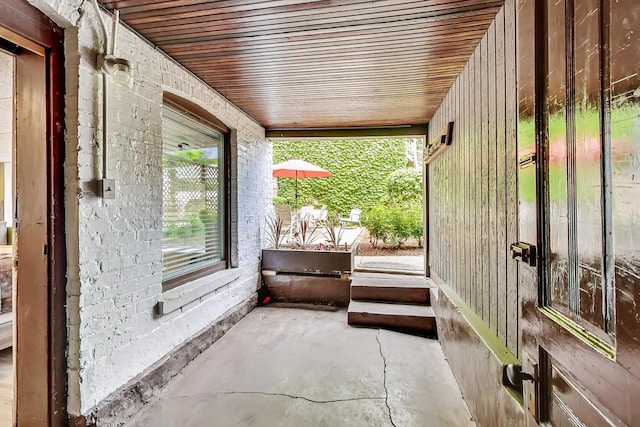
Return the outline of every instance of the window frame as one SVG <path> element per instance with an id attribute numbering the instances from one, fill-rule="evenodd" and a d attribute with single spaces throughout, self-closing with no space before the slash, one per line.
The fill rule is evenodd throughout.
<path id="1" fill-rule="evenodd" d="M 223 270 L 231 268 L 231 130 L 211 114 L 202 108 L 175 95 L 165 92 L 163 99 L 163 107 L 167 106 L 223 134 L 223 165 L 222 177 L 223 195 L 224 199 L 222 211 L 224 215 L 223 224 L 223 247 L 224 259 L 212 264 L 166 279 L 162 279 L 162 291 L 165 292 L 195 280 Z M 164 210 L 164 197 L 162 205 Z"/>

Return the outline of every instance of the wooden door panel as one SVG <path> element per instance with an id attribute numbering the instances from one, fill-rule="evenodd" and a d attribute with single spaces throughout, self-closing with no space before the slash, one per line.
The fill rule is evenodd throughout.
<path id="1" fill-rule="evenodd" d="M 46 246 L 48 242 L 47 169 L 47 110 L 46 67 L 45 58 L 29 51 L 16 56 L 16 114 L 15 183 L 16 193 L 15 218 L 15 263 L 17 271 L 14 289 L 16 325 L 16 349 L 14 357 L 16 379 L 15 383 L 16 421 L 19 425 L 47 425 L 49 412 L 48 399 L 48 360 L 42 357 L 48 350 L 48 296 L 48 262 Z"/>
<path id="2" fill-rule="evenodd" d="M 596 398 L 592 395 L 573 378 L 569 370 L 561 366 L 551 359 L 549 366 L 550 370 L 549 375 L 551 379 L 550 384 L 550 418 L 554 421 L 554 425 L 561 427 L 574 427 L 581 424 L 592 427 L 623 425 L 622 421 L 606 409 L 604 409 L 600 406 L 594 405 Z"/>
<path id="3" fill-rule="evenodd" d="M 519 264 L 519 277 L 522 309 L 523 363 L 524 370 L 537 371 L 537 383 L 525 386 L 525 400 L 538 421 L 557 425 L 640 425 L 640 406 L 633 399 L 640 394 L 640 278 L 640 148 L 640 78 L 637 73 L 637 59 L 640 55 L 640 3 L 632 0 L 521 0 L 519 4 L 518 39 L 519 68 L 519 156 L 536 152 L 536 165 L 519 169 L 520 239 L 537 245 L 537 265 Z"/>
<path id="4" fill-rule="evenodd" d="M 640 78 L 638 74 L 640 57 L 640 2 L 632 0 L 622 0 L 610 3 L 611 22 L 610 84 L 611 108 L 612 194 L 614 207 L 612 222 L 615 259 L 615 268 L 617 360 L 629 369 L 636 377 L 640 377 L 640 317 L 637 307 L 640 303 Z"/>

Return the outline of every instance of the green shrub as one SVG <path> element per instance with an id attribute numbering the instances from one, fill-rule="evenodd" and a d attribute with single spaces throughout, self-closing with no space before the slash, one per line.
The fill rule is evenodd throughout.
<path id="1" fill-rule="evenodd" d="M 401 248 L 409 238 L 417 238 L 420 247 L 422 247 L 423 224 L 422 207 L 420 203 L 413 203 L 407 204 L 396 203 L 389 205 L 381 204 L 370 209 L 363 215 L 362 222 L 363 226 L 369 231 L 370 241 L 374 247 L 377 247 L 381 241 L 392 245 L 397 248 Z"/>
<path id="2" fill-rule="evenodd" d="M 369 231 L 370 241 L 375 249 L 381 241 L 386 242 L 391 232 L 391 227 L 389 223 L 389 216 L 388 207 L 385 205 L 378 205 L 365 212 L 362 218 L 362 225 Z"/>
<path id="3" fill-rule="evenodd" d="M 399 204 L 395 204 L 388 208 L 388 220 L 391 227 L 389 239 L 391 245 L 397 248 L 401 248 L 406 241 L 406 240 L 410 238 L 412 233 L 412 225 L 406 211 L 406 206 Z"/>
<path id="4" fill-rule="evenodd" d="M 370 235 L 370 240 L 374 247 L 377 247 L 380 241 L 400 249 L 410 237 L 417 239 L 419 247 L 422 247 L 423 224 L 422 205 L 422 176 L 419 171 L 403 169 L 391 174 L 387 182 L 388 196 L 381 198 L 380 203 L 365 212 L 362 223 L 368 230 Z"/>
<path id="5" fill-rule="evenodd" d="M 287 198 L 279 196 L 274 196 L 273 199 L 273 204 L 276 205 L 282 205 L 289 204 Z"/>
<path id="6" fill-rule="evenodd" d="M 419 247 L 422 248 L 424 243 L 422 243 L 424 228 L 423 215 L 423 211 L 422 204 L 418 203 L 412 203 L 404 211 L 406 216 L 409 223 L 410 237 L 417 239 Z"/>
<path id="7" fill-rule="evenodd" d="M 408 202 L 421 201 L 423 192 L 422 183 L 422 173 L 416 169 L 408 168 L 393 171 L 387 178 L 387 190 L 389 198 L 392 203 L 403 203 Z"/>
<path id="8" fill-rule="evenodd" d="M 202 235 L 205 229 L 205 225 L 201 218 L 202 214 L 191 214 L 186 220 L 172 221 L 165 221 L 165 226 L 163 232 L 163 237 L 189 238 Z"/>

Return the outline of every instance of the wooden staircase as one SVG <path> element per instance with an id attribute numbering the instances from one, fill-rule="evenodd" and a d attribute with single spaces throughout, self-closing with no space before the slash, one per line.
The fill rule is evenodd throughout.
<path id="1" fill-rule="evenodd" d="M 399 330 L 429 336 L 436 336 L 436 320 L 433 310 L 430 306 L 430 286 L 424 277 L 410 275 L 356 272 L 352 275 L 351 291 L 350 289 L 351 299 L 348 309 L 348 325 L 375 327 Z"/>

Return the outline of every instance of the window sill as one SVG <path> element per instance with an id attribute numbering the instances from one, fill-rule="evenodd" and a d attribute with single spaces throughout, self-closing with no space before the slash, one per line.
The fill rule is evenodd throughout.
<path id="1" fill-rule="evenodd" d="M 169 290 L 163 292 L 156 306 L 156 315 L 161 316 L 165 315 L 181 308 L 216 290 L 217 289 L 230 283 L 238 279 L 241 275 L 239 267 L 220 271 Z"/>

